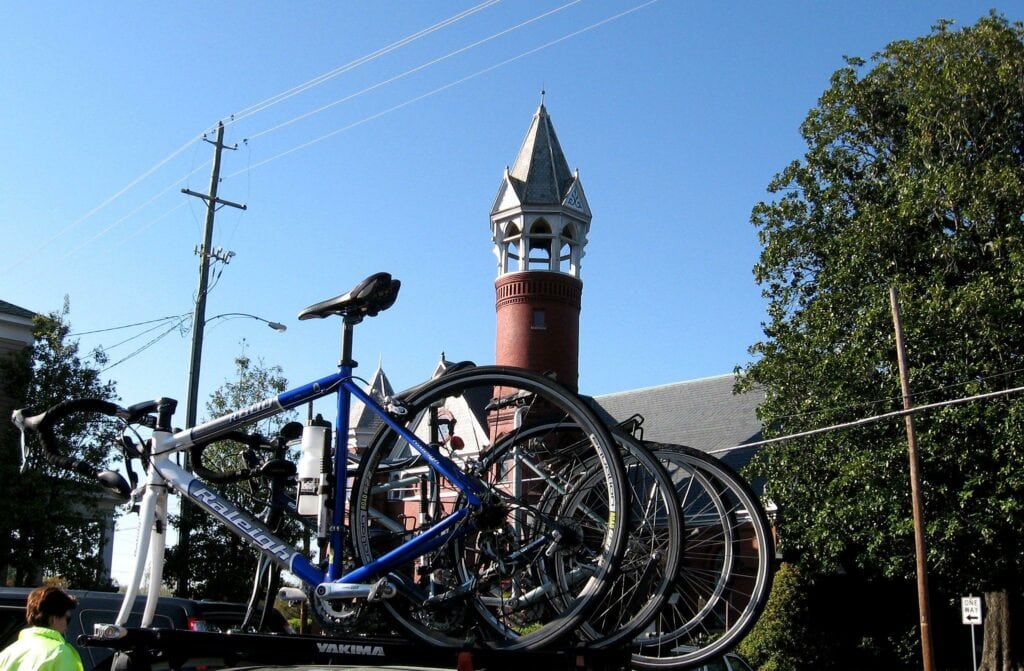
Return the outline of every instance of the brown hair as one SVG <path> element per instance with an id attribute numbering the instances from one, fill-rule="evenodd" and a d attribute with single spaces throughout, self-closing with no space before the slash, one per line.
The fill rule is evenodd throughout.
<path id="1" fill-rule="evenodd" d="M 49 617 L 62 616 L 77 606 L 76 598 L 53 586 L 45 586 L 33 590 L 27 597 L 26 620 L 29 625 L 36 626 L 49 626 Z"/>

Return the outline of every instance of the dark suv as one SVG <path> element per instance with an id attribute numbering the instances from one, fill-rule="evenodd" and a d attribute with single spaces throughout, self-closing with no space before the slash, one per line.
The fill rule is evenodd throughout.
<path id="1" fill-rule="evenodd" d="M 66 590 L 79 601 L 69 621 L 66 640 L 73 644 L 81 655 L 85 671 L 107 671 L 110 667 L 113 652 L 103 647 L 81 646 L 76 643 L 81 634 L 92 634 L 94 623 L 113 623 L 121 607 L 124 594 L 109 592 Z M 171 597 L 160 597 L 151 627 L 166 629 L 186 629 L 196 631 L 208 631 L 201 607 L 195 601 Z M 25 619 L 26 599 L 32 588 L 10 587 L 0 587 L 0 649 L 17 639 L 18 632 L 27 625 Z M 135 603 L 127 626 L 139 626 L 146 596 L 140 596 Z"/>
<path id="2" fill-rule="evenodd" d="M 253 632 L 253 628 L 242 629 L 241 626 L 247 611 L 247 605 L 242 603 L 201 600 L 196 602 L 207 631 L 224 633 L 244 631 Z M 295 634 L 287 619 L 281 612 L 274 608 L 267 615 L 267 621 L 263 623 L 263 632 L 281 634 Z"/>

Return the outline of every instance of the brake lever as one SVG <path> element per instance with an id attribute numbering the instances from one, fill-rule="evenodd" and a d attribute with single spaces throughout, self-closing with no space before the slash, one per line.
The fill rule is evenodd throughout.
<path id="1" fill-rule="evenodd" d="M 20 430 L 20 461 L 19 474 L 25 474 L 29 453 L 29 451 L 24 430 Z M 23 429 L 22 428 L 19 424 L 19 429 Z"/>
<path id="2" fill-rule="evenodd" d="M 17 409 L 12 412 L 11 419 L 17 428 L 20 434 L 20 457 L 19 474 L 25 472 L 29 454 L 29 449 L 26 441 L 25 430 L 25 426 L 23 410 Z"/>

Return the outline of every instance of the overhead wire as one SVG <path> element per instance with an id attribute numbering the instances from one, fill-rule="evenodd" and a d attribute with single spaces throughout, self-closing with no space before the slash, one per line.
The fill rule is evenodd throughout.
<path id="1" fill-rule="evenodd" d="M 103 368 L 100 372 L 105 372 L 116 366 L 121 364 L 148 349 L 154 345 L 172 332 L 180 327 L 181 321 L 173 324 L 167 329 L 160 334 L 129 354 L 115 362 Z"/>
<path id="2" fill-rule="evenodd" d="M 500 0 L 486 0 L 481 3 L 415 33 L 359 59 L 308 81 L 229 116 L 228 123 L 232 123 L 263 110 L 318 85 L 352 69 L 463 19 L 500 2 Z M 126 185 L 81 216 L 65 226 L 52 236 L 14 262 L 0 270 L 0 276 L 6 275 L 37 255 L 48 247 L 119 199 L 132 189 L 155 173 L 181 154 L 191 146 L 205 137 L 212 130 L 208 128 L 191 138 L 167 156 L 133 179 Z M 113 227 L 109 227 L 89 240 L 86 244 L 109 231 Z M 79 245 L 72 253 L 81 248 Z"/>
<path id="3" fill-rule="evenodd" d="M 654 4 L 660 0 L 649 0 L 640 4 L 466 76 L 313 139 L 300 144 L 224 177 L 233 177 L 269 163 L 408 106 L 614 21 Z M 487 0 L 483 2 L 345 65 L 310 80 L 231 115 L 225 125 L 236 122 L 295 96 L 354 68 L 371 61 L 498 3 L 501 0 Z M 94 216 L 206 136 L 211 130 L 206 129 L 134 179 L 117 192 L 65 227 L 24 256 L 0 271 L 0 275 L 7 273 L 36 255 L 70 231 Z M 349 96 L 260 132 L 252 137 L 262 136 L 341 103 L 431 66 L 577 4 L 583 0 L 572 0 L 567 3 L 438 58 Z M 199 170 L 201 165 L 170 184 L 148 200 L 67 253 L 61 258 L 67 258 L 120 225 Z M 183 205 L 178 204 L 146 225 L 146 229 Z"/>
<path id="4" fill-rule="evenodd" d="M 650 0 L 639 5 L 553 40 L 449 83 L 351 123 L 284 151 L 251 165 L 246 169 L 254 169 L 270 163 L 293 153 L 297 152 L 342 133 L 418 102 L 512 63 L 607 24 L 654 4 L 660 0 Z M 231 177 L 241 174 L 242 170 L 227 176 Z"/>
<path id="5" fill-rule="evenodd" d="M 171 315 L 155 319 L 118 326 L 79 332 L 69 333 L 66 337 L 76 337 L 119 330 L 141 326 L 167 321 L 173 319 L 180 319 L 183 315 Z"/>
<path id="6" fill-rule="evenodd" d="M 96 240 L 110 232 L 154 202 L 176 186 L 184 182 L 193 174 L 199 170 L 201 166 L 183 177 L 176 180 L 149 199 L 119 218 L 102 230 L 63 255 L 59 260 L 65 260 Z M 180 207 L 185 203 L 179 203 L 159 217 L 159 219 Z"/>
<path id="7" fill-rule="evenodd" d="M 725 454 L 733 451 L 761 447 L 768 445 L 817 435 L 838 430 L 858 427 L 879 422 L 888 419 L 895 418 L 944 407 L 993 398 L 1024 392 L 1024 387 L 1016 387 L 1007 389 L 916 406 L 846 422 L 787 435 L 742 444 L 729 447 L 710 450 L 706 453 L 714 455 Z"/>
<path id="8" fill-rule="evenodd" d="M 459 48 L 446 54 L 351 94 L 254 134 L 250 134 L 246 139 L 250 141 L 271 133 L 332 108 L 411 75 L 508 34 L 512 32 L 562 11 L 584 0 L 571 0 L 558 7 L 540 14 L 516 25 L 505 29 L 465 46 Z"/>
<path id="9" fill-rule="evenodd" d="M 179 155 L 195 142 L 203 138 L 203 133 L 189 140 L 179 148 L 137 177 L 124 187 L 77 219 L 73 221 L 34 249 L 1 271 L 0 275 L 8 273 L 39 253 L 50 245 L 121 197 L 135 186 L 140 183 Z"/>
<path id="10" fill-rule="evenodd" d="M 161 327 L 158 325 L 154 325 L 149 328 L 118 342 L 108 346 L 101 346 L 104 352 L 108 352 L 113 349 L 120 346 L 137 339 Z M 177 317 L 178 321 L 173 326 L 180 329 L 189 316 L 190 315 L 182 315 Z"/>
<path id="11" fill-rule="evenodd" d="M 500 2 L 502 0 L 486 0 L 480 4 L 470 8 L 379 49 L 285 91 L 233 114 L 230 118 L 229 123 L 234 123 L 238 121 L 286 100 L 360 66 L 407 45 L 421 38 L 459 21 Z"/>

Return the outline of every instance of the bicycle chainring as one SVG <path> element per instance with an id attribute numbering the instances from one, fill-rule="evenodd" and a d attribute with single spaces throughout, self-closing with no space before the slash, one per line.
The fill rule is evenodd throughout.
<path id="1" fill-rule="evenodd" d="M 344 636 L 367 630 L 369 623 L 380 617 L 374 608 L 364 599 L 322 599 L 314 594 L 314 588 L 306 588 L 305 591 L 313 619 L 326 633 L 336 636 Z"/>

